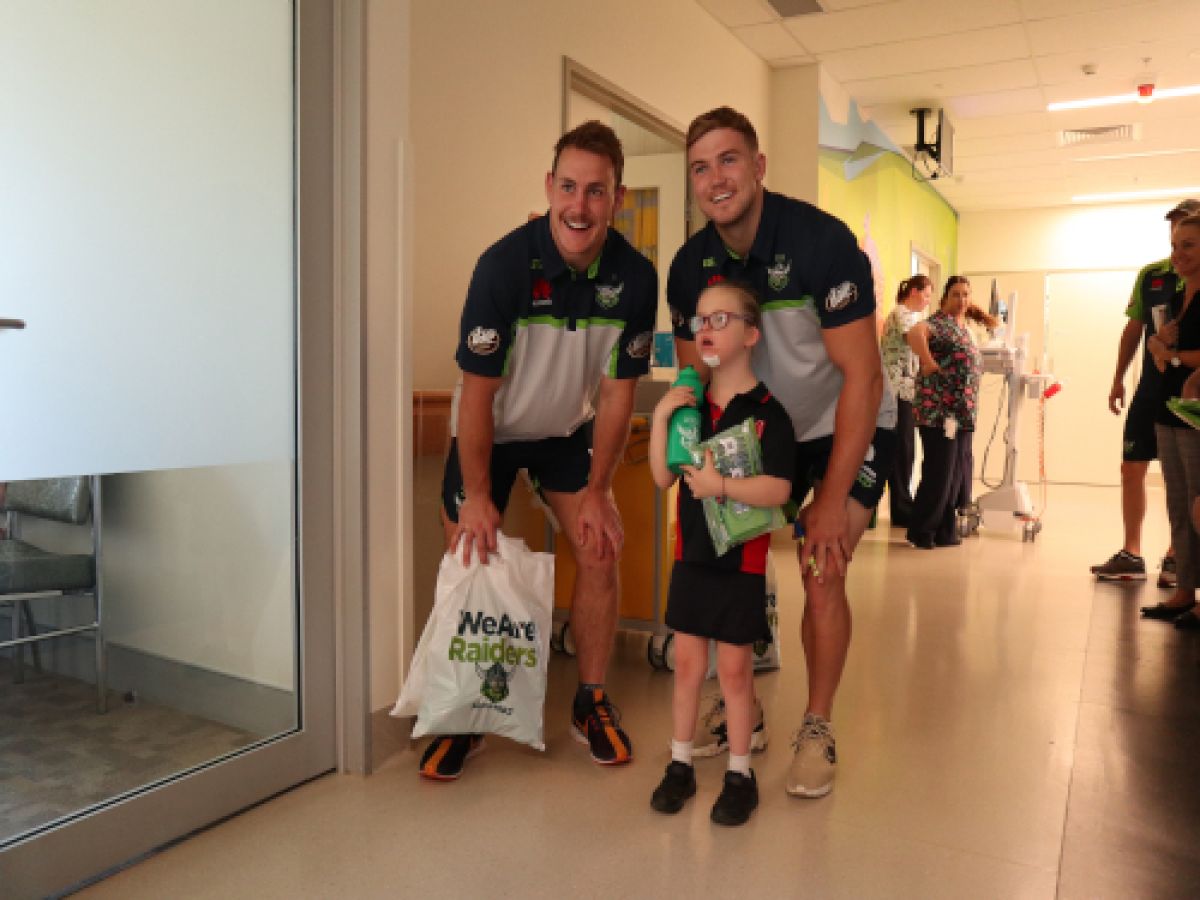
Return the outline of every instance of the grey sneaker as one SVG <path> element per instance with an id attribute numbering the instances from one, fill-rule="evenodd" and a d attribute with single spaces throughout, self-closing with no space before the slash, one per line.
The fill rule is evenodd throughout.
<path id="1" fill-rule="evenodd" d="M 786 780 L 786 790 L 790 795 L 808 798 L 820 798 L 831 791 L 836 770 L 836 745 L 831 724 L 822 717 L 808 714 L 792 740 L 794 755 Z"/>
<path id="2" fill-rule="evenodd" d="M 1177 568 L 1175 556 L 1165 556 L 1162 560 L 1157 582 L 1157 587 L 1161 589 L 1174 589 L 1177 585 Z"/>
<path id="3" fill-rule="evenodd" d="M 709 698 L 710 705 L 706 712 L 702 710 L 693 756 L 703 758 L 716 756 L 729 751 L 725 703 L 721 694 Z M 752 752 L 761 752 L 766 749 L 768 738 L 762 703 L 755 697 L 755 722 L 751 736 L 750 748 Z"/>
<path id="4" fill-rule="evenodd" d="M 1136 556 L 1122 549 L 1116 553 L 1104 563 L 1092 566 L 1090 570 L 1099 580 L 1111 581 L 1146 580 L 1145 560 L 1140 556 Z"/>

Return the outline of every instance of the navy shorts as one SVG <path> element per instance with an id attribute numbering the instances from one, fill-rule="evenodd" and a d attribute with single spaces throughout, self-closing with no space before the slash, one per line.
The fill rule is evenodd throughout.
<path id="1" fill-rule="evenodd" d="M 591 463 L 591 422 L 584 424 L 569 436 L 548 438 L 532 441 L 495 444 L 492 449 L 490 463 L 491 497 L 496 508 L 503 514 L 519 469 L 527 469 L 536 489 L 575 494 L 587 486 Z M 452 440 L 443 476 L 442 497 L 444 510 L 451 521 L 458 521 L 458 510 L 465 498 L 456 440 Z"/>
<path id="2" fill-rule="evenodd" d="M 896 444 L 896 435 L 893 429 L 877 428 L 850 491 L 850 496 L 866 509 L 874 509 L 880 501 L 892 463 Z M 796 444 L 796 473 L 791 497 L 797 506 L 803 506 L 806 496 L 825 475 L 833 444 L 833 435 Z"/>
<path id="3" fill-rule="evenodd" d="M 1128 462 L 1148 462 L 1157 458 L 1157 442 L 1155 430 L 1155 410 L 1157 399 L 1154 391 L 1136 391 L 1129 407 L 1123 429 L 1122 460 Z"/>

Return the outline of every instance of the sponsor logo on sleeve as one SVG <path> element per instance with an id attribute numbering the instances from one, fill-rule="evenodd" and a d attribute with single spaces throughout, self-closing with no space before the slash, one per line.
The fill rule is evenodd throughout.
<path id="1" fill-rule="evenodd" d="M 470 351 L 478 355 L 489 355 L 493 353 L 500 347 L 500 334 L 494 329 L 479 326 L 471 330 L 467 337 L 467 346 Z"/>
<path id="2" fill-rule="evenodd" d="M 624 286 L 622 282 L 615 285 L 596 285 L 596 301 L 603 308 L 610 309 L 616 306 L 620 299 L 620 296 Z"/>
<path id="3" fill-rule="evenodd" d="M 630 357 L 636 359 L 648 357 L 650 353 L 653 343 L 653 334 L 650 330 L 637 335 L 631 339 L 627 347 L 627 352 Z"/>
<path id="4" fill-rule="evenodd" d="M 856 301 L 858 296 L 857 286 L 852 281 L 846 281 L 830 290 L 825 303 L 827 311 L 834 312 L 846 308 Z"/>

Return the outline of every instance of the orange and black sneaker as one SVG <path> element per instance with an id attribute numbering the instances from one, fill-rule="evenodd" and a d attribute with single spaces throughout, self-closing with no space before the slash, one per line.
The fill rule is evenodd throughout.
<path id="1" fill-rule="evenodd" d="M 573 709 L 573 735 L 579 742 L 588 744 L 594 762 L 603 765 L 618 765 L 630 762 L 633 756 L 631 742 L 620 726 L 620 713 L 601 688 L 595 688 L 591 697 L 576 698 Z"/>
<path id="2" fill-rule="evenodd" d="M 467 735 L 448 735 L 438 736 L 433 739 L 422 756 L 419 767 L 419 773 L 422 777 L 437 781 L 456 781 L 462 773 L 467 760 L 482 751 L 485 746 L 483 735 L 477 734 Z"/>

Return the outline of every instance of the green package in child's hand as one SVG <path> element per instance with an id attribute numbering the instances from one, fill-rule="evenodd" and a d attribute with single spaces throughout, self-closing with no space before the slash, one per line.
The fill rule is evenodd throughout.
<path id="1" fill-rule="evenodd" d="M 1170 398 L 1167 402 L 1168 409 L 1194 429 L 1200 429 L 1200 400 L 1175 398 Z"/>
<path id="2" fill-rule="evenodd" d="M 707 526 L 717 555 L 721 556 L 733 547 L 781 527 L 787 523 L 779 507 L 754 507 L 728 499 L 722 502 L 713 497 L 706 497 L 701 500 Z M 724 431 L 695 446 L 698 465 L 703 464 L 705 450 L 711 450 L 716 469 L 725 477 L 731 479 L 752 477 L 763 474 L 762 452 L 754 419 L 750 417 L 743 422 Z"/>

